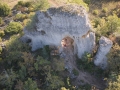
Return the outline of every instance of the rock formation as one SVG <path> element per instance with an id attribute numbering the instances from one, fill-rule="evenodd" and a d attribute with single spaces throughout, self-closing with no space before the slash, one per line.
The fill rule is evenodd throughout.
<path id="1" fill-rule="evenodd" d="M 109 51 L 112 46 L 112 44 L 113 44 L 111 40 L 103 36 L 102 36 L 99 41 L 99 46 L 98 51 L 95 57 L 94 64 L 97 66 L 102 67 L 100 68 L 105 69 L 107 66 L 107 59 L 106 55 Z"/>
<path id="2" fill-rule="evenodd" d="M 92 52 L 95 47 L 95 33 L 91 32 L 90 30 L 91 28 L 89 20 L 86 11 L 82 6 L 72 5 L 66 5 L 68 6 L 64 6 L 57 8 L 51 8 L 44 12 L 45 11 L 40 11 L 36 12 L 35 18 L 29 27 L 25 27 L 24 30 L 24 36 L 20 39 L 24 42 L 28 42 L 31 46 L 33 51 L 38 50 L 36 49 L 41 48 L 45 45 L 49 45 L 52 46 L 59 47 L 59 52 L 62 58 L 63 57 L 64 58 L 65 66 L 65 67 L 69 72 L 72 78 L 77 78 L 73 80 L 78 84 L 82 83 L 80 82 L 81 80 L 92 85 L 97 87 L 103 90 L 102 83 L 98 83 L 98 80 L 96 79 L 92 76 L 87 73 L 83 72 L 78 69 L 76 64 L 75 61 L 75 54 L 80 58 L 86 52 Z M 110 49 L 112 44 L 111 41 L 104 37 L 102 37 L 99 42 L 100 46 L 99 48 L 96 56 L 94 62 L 96 66 L 101 66 L 99 67 L 104 68 L 107 66 L 106 63 L 106 59 L 105 55 L 107 54 Z M 77 77 L 73 75 L 73 71 L 74 69 L 78 71 L 79 75 Z"/>
<path id="3" fill-rule="evenodd" d="M 84 55 L 84 52 L 90 52 L 93 50 L 95 43 L 95 34 L 92 32 L 90 32 L 91 27 L 89 22 L 88 15 L 86 12 L 86 11 L 82 6 L 72 5 L 66 5 L 68 6 L 64 6 L 57 8 L 51 8 L 44 12 L 45 11 L 40 11 L 36 12 L 35 18 L 35 22 L 33 27 L 36 27 L 31 29 L 29 27 L 24 29 L 24 31 L 25 35 L 22 37 L 22 41 L 28 42 L 26 41 L 30 40 L 31 42 L 30 44 L 32 48 L 32 51 L 34 51 L 39 48 L 43 47 L 45 45 L 53 45 L 59 47 L 59 51 L 60 53 L 63 49 L 63 48 L 67 46 L 67 44 L 61 45 L 65 38 L 66 38 L 67 41 L 67 37 L 72 39 L 72 42 L 71 42 L 74 48 L 73 50 L 74 54 L 77 54 L 80 59 L 83 53 Z"/>

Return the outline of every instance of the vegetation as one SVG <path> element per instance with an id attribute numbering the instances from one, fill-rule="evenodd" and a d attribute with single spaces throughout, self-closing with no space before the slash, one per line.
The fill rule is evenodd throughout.
<path id="1" fill-rule="evenodd" d="M 27 7 L 28 8 L 27 12 L 32 12 L 38 10 L 47 10 L 50 6 L 48 2 L 48 0 L 37 0 L 33 1 L 29 1 L 27 2 L 19 1 L 17 5 L 16 6 L 17 10 L 19 10 L 23 12 L 26 12 L 25 8 Z"/>
<path id="2" fill-rule="evenodd" d="M 18 22 L 13 22 L 9 23 L 9 25 L 5 28 L 5 32 L 9 34 L 15 34 L 19 32 L 23 29 L 23 26 Z"/>
<path id="3" fill-rule="evenodd" d="M 48 2 L 48 0 L 36 0 L 35 5 L 34 6 L 35 10 L 47 10 L 50 6 Z"/>
<path id="4" fill-rule="evenodd" d="M 6 4 L 1 4 L 0 2 L 0 17 L 3 16 L 8 16 L 10 13 L 11 12 L 9 6 Z"/>
<path id="5" fill-rule="evenodd" d="M 0 17 L 0 26 L 4 23 L 2 19 L 2 17 Z"/>
<path id="6" fill-rule="evenodd" d="M 3 30 L 0 30 L 0 37 L 3 37 L 5 34 Z"/>
<path id="7" fill-rule="evenodd" d="M 111 15 L 105 18 L 99 19 L 101 18 L 94 19 L 93 24 L 94 28 L 96 28 L 96 32 L 100 34 L 100 35 L 104 35 L 107 36 L 112 34 L 120 30 L 120 18 L 119 18 L 115 15 Z"/>
<path id="8" fill-rule="evenodd" d="M 107 80 L 108 84 L 108 88 L 107 86 L 106 90 L 118 90 L 120 87 L 119 88 L 120 80 L 120 60 L 119 62 L 120 54 L 120 46 L 118 44 L 114 44 L 116 45 L 113 45 L 113 47 L 108 55 L 108 60 L 109 66 L 108 70 L 109 74 L 109 78 Z"/>
<path id="9" fill-rule="evenodd" d="M 93 13 L 94 15 L 98 15 L 99 11 L 98 13 L 98 10 L 94 10 Z"/>
<path id="10" fill-rule="evenodd" d="M 107 8 L 103 8 L 102 12 L 103 11 L 105 13 L 107 13 L 108 9 Z"/>
<path id="11" fill-rule="evenodd" d="M 14 18 L 14 20 L 20 20 L 21 21 L 28 18 L 27 14 L 16 14 Z"/>
<path id="12" fill-rule="evenodd" d="M 2 47 L 0 45 L 0 55 L 2 52 Z"/>
<path id="13" fill-rule="evenodd" d="M 88 11 L 89 9 L 87 5 L 88 4 L 89 4 L 89 1 L 87 0 L 84 1 L 88 3 L 85 3 L 84 4 L 83 0 L 68 0 L 68 2 L 73 3 L 74 3 L 84 6 Z"/>
<path id="14" fill-rule="evenodd" d="M 48 0 L 31 0 L 26 2 L 22 1 L 19 1 L 15 7 L 14 6 L 13 10 L 21 11 L 21 13 L 10 16 L 12 9 L 9 8 L 7 4 L 0 3 L 0 27 L 5 27 L 0 29 L 0 89 L 3 90 L 92 90 L 90 89 L 95 90 L 95 87 L 87 84 L 79 86 L 76 88 L 77 87 L 73 85 L 73 82 L 69 76 L 67 70 L 65 70 L 64 65 L 64 60 L 58 56 L 58 57 L 51 55 L 51 50 L 48 45 L 34 52 L 31 52 L 30 49 L 31 49 L 27 43 L 21 43 L 20 38 L 23 33 L 22 28 L 23 30 L 23 26 L 27 26 L 26 28 L 30 29 L 31 30 L 35 29 L 35 23 L 37 19 L 35 13 L 36 10 L 47 10 L 50 6 Z M 109 38 L 111 35 L 115 37 L 114 44 L 110 51 L 111 52 L 107 55 L 108 59 L 108 68 L 105 70 L 103 70 L 93 64 L 93 60 L 94 56 L 96 53 L 91 54 L 86 52 L 82 57 L 81 59 L 77 59 L 77 61 L 76 61 L 78 69 L 83 71 L 88 72 L 93 75 L 103 79 L 106 80 L 107 85 L 105 90 L 119 90 L 120 86 L 120 60 L 119 62 L 120 56 L 120 42 L 119 44 L 120 39 L 118 37 L 118 40 L 116 36 L 120 34 L 120 8 L 119 1 L 109 0 L 67 0 L 63 2 L 70 3 L 76 3 L 76 4 L 84 6 L 88 11 L 89 8 L 90 17 L 93 29 L 94 29 L 97 36 L 97 39 L 101 36 L 103 35 Z M 4 18 L 10 18 L 8 17 L 13 17 L 13 20 L 17 21 L 15 22 L 11 22 L 8 24 L 6 23 Z M 80 74 L 79 73 L 77 69 L 73 69 L 72 72 L 76 77 Z M 57 0 L 52 0 L 55 1 L 59 1 Z"/>

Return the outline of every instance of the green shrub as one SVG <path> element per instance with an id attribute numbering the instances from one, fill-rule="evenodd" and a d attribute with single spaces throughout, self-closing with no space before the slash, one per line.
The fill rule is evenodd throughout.
<path id="1" fill-rule="evenodd" d="M 23 26 L 26 26 L 30 21 L 30 19 L 27 19 L 23 20 Z"/>
<path id="2" fill-rule="evenodd" d="M 48 2 L 48 0 L 40 0 L 38 1 L 33 5 L 36 11 L 37 10 L 47 10 L 50 6 Z"/>
<path id="3" fill-rule="evenodd" d="M 99 24 L 97 24 L 96 32 L 100 34 L 101 35 L 108 36 L 116 32 L 119 32 L 120 28 L 120 18 L 117 17 L 117 15 L 112 15 L 114 16 L 108 16 L 107 18 L 103 18 L 99 20 Z"/>
<path id="4" fill-rule="evenodd" d="M 82 1 L 84 0 L 69 0 L 70 3 L 75 3 L 83 6 L 87 9 L 85 10 L 89 10 L 89 8 L 87 4 Z"/>
<path id="5" fill-rule="evenodd" d="M 107 8 L 103 8 L 102 12 L 107 13 L 108 9 Z"/>
<path id="6" fill-rule="evenodd" d="M 20 1 L 19 0 L 18 5 L 24 6 L 26 4 L 22 1 Z"/>
<path id="7" fill-rule="evenodd" d="M 5 28 L 5 32 L 9 34 L 15 34 L 19 32 L 23 29 L 23 26 L 18 22 L 13 22 L 9 23 L 9 25 Z"/>
<path id="8" fill-rule="evenodd" d="M 0 45 L 0 55 L 2 52 L 2 47 Z"/>
<path id="9" fill-rule="evenodd" d="M 112 15 L 114 16 L 109 16 L 107 19 L 107 24 L 106 22 L 108 30 L 109 33 L 113 33 L 119 30 L 120 30 L 120 18 L 117 17 L 117 15 Z"/>
<path id="10" fill-rule="evenodd" d="M 0 42 L 2 42 L 2 38 L 0 36 Z"/>
<path id="11" fill-rule="evenodd" d="M 109 55 L 108 53 L 108 58 L 109 70 L 115 72 L 116 73 L 120 73 L 120 46 L 118 44 L 114 44 L 116 45 L 113 45 L 112 50 L 111 48 Z"/>
<path id="12" fill-rule="evenodd" d="M 90 0 L 82 0 L 89 5 L 90 4 Z"/>
<path id="13" fill-rule="evenodd" d="M 28 7 L 28 11 L 31 12 L 35 11 L 34 10 L 34 8 L 32 7 Z"/>
<path id="14" fill-rule="evenodd" d="M 16 14 L 14 18 L 14 20 L 23 20 L 28 18 L 26 14 Z"/>
<path id="15" fill-rule="evenodd" d="M 19 1 L 17 5 L 19 5 L 23 7 L 28 7 L 32 6 L 31 3 L 32 2 L 29 2 Z"/>
<path id="16" fill-rule="evenodd" d="M 108 86 L 105 90 L 119 90 L 120 88 L 120 75 L 118 75 L 117 78 L 117 80 L 113 81 L 109 81 Z"/>
<path id="17" fill-rule="evenodd" d="M 0 37 L 3 37 L 5 34 L 3 30 L 1 31 L 0 29 Z"/>
<path id="18" fill-rule="evenodd" d="M 0 74 L 0 85 L 2 85 L 6 87 L 6 90 L 14 90 L 12 88 L 18 76 L 15 72 L 15 71 L 12 70 L 14 69 L 7 69 L 9 70 L 4 70 L 4 72 Z"/>
<path id="19" fill-rule="evenodd" d="M 37 83 L 30 78 L 29 77 L 27 81 L 25 81 L 24 86 L 24 90 L 39 90 L 37 86 Z"/>
<path id="20" fill-rule="evenodd" d="M 25 7 L 31 7 L 31 5 L 32 7 L 31 2 L 25 2 Z"/>
<path id="21" fill-rule="evenodd" d="M 92 24 L 93 28 L 97 28 L 98 26 L 99 24 L 100 26 L 101 21 L 100 23 L 101 19 L 99 18 L 94 18 L 96 19 L 92 20 Z"/>
<path id="22" fill-rule="evenodd" d="M 20 39 L 20 35 L 18 38 L 18 35 L 14 35 L 10 37 L 9 41 L 7 41 L 5 42 L 6 46 L 6 47 L 10 52 L 14 51 L 25 52 L 26 51 L 27 53 L 30 49 L 30 46 L 29 48 L 28 44 L 20 42 L 19 37 Z M 14 47 L 13 48 L 13 46 L 14 46 Z"/>
<path id="23" fill-rule="evenodd" d="M 94 15 L 98 15 L 99 14 L 98 10 L 94 10 L 93 13 Z"/>
<path id="24" fill-rule="evenodd" d="M 10 13 L 11 12 L 9 6 L 6 4 L 1 4 L 0 2 L 0 16 L 8 16 Z"/>
<path id="25" fill-rule="evenodd" d="M 0 25 L 2 25 L 4 23 L 1 17 L 0 18 Z"/>

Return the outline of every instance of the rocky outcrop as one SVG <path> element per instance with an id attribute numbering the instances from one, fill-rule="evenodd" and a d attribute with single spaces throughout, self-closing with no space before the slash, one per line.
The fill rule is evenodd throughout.
<path id="1" fill-rule="evenodd" d="M 111 40 L 103 36 L 102 36 L 99 41 L 99 47 L 97 53 L 95 57 L 94 64 L 97 66 L 102 67 L 100 68 L 105 69 L 107 66 L 107 59 L 106 54 L 110 51 L 110 47 L 111 48 L 113 43 L 112 42 Z"/>
<path id="2" fill-rule="evenodd" d="M 32 30 L 28 28 L 25 28 L 24 31 L 25 35 L 22 38 L 23 41 L 27 42 L 27 40 L 31 41 L 30 46 L 31 44 L 32 50 L 33 51 L 34 51 L 39 48 L 43 47 L 45 45 L 53 45 L 59 47 L 60 50 L 59 50 L 61 53 L 63 46 L 62 48 L 61 41 L 64 39 L 62 38 L 68 37 L 72 39 L 73 39 L 73 45 L 74 49 L 73 49 L 74 54 L 77 54 L 80 59 L 83 53 L 84 55 L 84 52 L 91 52 L 94 47 L 95 43 L 95 34 L 92 32 L 90 32 L 91 27 L 89 22 L 88 15 L 86 12 L 86 11 L 82 6 L 72 5 L 66 5 L 68 6 L 64 6 L 57 8 L 51 8 L 46 11 L 47 12 L 40 11 L 36 12 L 34 26 L 36 28 L 32 28 Z"/>

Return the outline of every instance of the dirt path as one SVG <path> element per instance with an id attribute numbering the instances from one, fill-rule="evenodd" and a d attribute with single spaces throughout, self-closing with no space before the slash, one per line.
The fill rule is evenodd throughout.
<path id="1" fill-rule="evenodd" d="M 74 55 L 73 51 L 73 47 L 71 46 L 67 46 L 69 47 L 64 48 L 65 58 L 66 64 L 70 64 L 66 66 L 71 66 L 67 68 L 72 69 L 74 69 L 78 71 L 79 73 L 79 74 L 75 80 L 74 83 L 76 85 L 81 85 L 81 81 L 85 81 L 84 82 L 96 87 L 100 90 L 104 90 L 105 87 L 104 82 L 104 81 L 100 79 L 95 77 L 96 76 L 93 76 L 87 72 L 84 72 L 78 69 L 75 61 L 76 61 L 75 55 Z"/>

